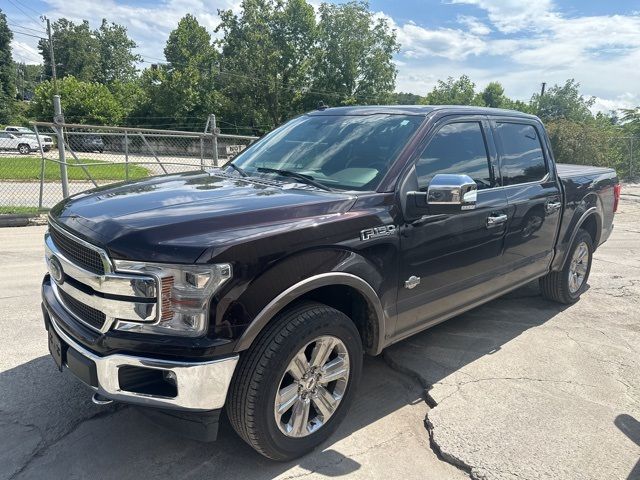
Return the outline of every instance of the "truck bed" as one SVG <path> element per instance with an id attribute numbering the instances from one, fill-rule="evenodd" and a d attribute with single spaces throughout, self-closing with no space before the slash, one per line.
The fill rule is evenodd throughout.
<path id="1" fill-rule="evenodd" d="M 562 178 L 585 176 L 585 175 L 594 176 L 594 175 L 611 174 L 615 175 L 615 170 L 610 168 L 585 165 L 566 164 L 558 163 L 556 166 L 558 175 Z"/>

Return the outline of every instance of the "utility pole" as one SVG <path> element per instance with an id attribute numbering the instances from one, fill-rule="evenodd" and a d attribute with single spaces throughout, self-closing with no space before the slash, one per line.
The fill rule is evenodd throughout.
<path id="1" fill-rule="evenodd" d="M 213 166 L 218 168 L 219 164 L 218 151 L 218 146 L 217 137 L 219 133 L 216 123 L 216 117 L 214 114 L 210 114 L 209 126 L 210 126 L 212 134 L 213 152 Z"/>
<path id="2" fill-rule="evenodd" d="M 542 82 L 541 87 L 540 97 L 543 97 L 545 93 L 546 86 L 546 82 Z"/>
<path id="3" fill-rule="evenodd" d="M 55 126 L 59 156 L 59 164 L 61 176 L 61 180 L 63 199 L 69 196 L 67 167 L 63 127 L 64 121 L 61 105 L 61 101 L 58 88 L 56 66 L 51 29 L 50 20 L 43 16 L 42 19 L 46 20 L 49 43 L 51 65 L 54 90 L 53 102 L 54 112 L 54 117 L 53 119 Z"/>
<path id="4" fill-rule="evenodd" d="M 42 18 L 46 21 L 49 44 L 50 54 L 50 58 L 54 88 L 55 95 L 59 95 L 57 83 L 57 78 L 56 65 L 53 44 L 51 30 L 50 20 L 43 16 Z"/>

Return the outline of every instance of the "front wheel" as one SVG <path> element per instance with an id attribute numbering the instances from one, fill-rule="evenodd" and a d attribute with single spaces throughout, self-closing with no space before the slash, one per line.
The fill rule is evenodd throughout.
<path id="1" fill-rule="evenodd" d="M 31 149 L 29 145 L 27 144 L 20 144 L 18 147 L 18 152 L 23 155 L 29 154 L 31 151 Z"/>
<path id="2" fill-rule="evenodd" d="M 264 456 L 281 461 L 294 459 L 312 450 L 332 434 L 345 416 L 353 398 L 361 373 L 363 352 L 360 336 L 353 322 L 341 312 L 325 305 L 313 302 L 303 302 L 283 313 L 274 319 L 252 346 L 241 358 L 231 385 L 227 407 L 227 414 L 234 429 L 246 442 Z"/>
<path id="3" fill-rule="evenodd" d="M 546 298 L 562 303 L 567 304 L 575 303 L 587 288 L 587 282 L 591 268 L 593 252 L 593 242 L 590 234 L 581 228 L 576 235 L 576 236 L 569 252 L 568 258 L 562 270 L 555 272 L 551 272 L 541 278 L 539 282 L 542 294 Z"/>

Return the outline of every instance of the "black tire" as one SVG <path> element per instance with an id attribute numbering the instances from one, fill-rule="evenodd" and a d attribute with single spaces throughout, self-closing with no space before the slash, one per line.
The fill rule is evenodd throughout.
<path id="1" fill-rule="evenodd" d="M 299 457 L 314 449 L 332 434 L 346 415 L 354 396 L 361 374 L 363 355 L 361 340 L 357 329 L 354 324 L 345 314 L 323 304 L 305 301 L 297 304 L 278 315 L 265 329 L 250 348 L 242 354 L 231 384 L 226 409 L 231 424 L 240 437 L 262 455 L 273 460 L 284 461 Z M 276 394 L 292 359 L 305 345 L 324 334 L 340 339 L 348 352 L 349 368 L 348 380 L 341 400 L 333 414 L 323 426 L 306 436 L 295 438 L 285 435 L 280 429 L 274 414 Z"/>
<path id="2" fill-rule="evenodd" d="M 550 272 L 539 280 L 540 289 L 543 297 L 560 303 L 567 304 L 575 303 L 587 288 L 587 283 L 591 267 L 593 254 L 593 241 L 589 233 L 580 228 L 568 253 L 568 257 L 562 270 Z M 588 256 L 586 268 L 586 272 L 579 288 L 574 292 L 570 287 L 570 280 L 572 259 L 579 245 L 586 244 L 588 251 Z"/>
<path id="3" fill-rule="evenodd" d="M 18 151 L 21 155 L 25 155 L 30 153 L 31 151 L 31 149 L 29 145 L 27 144 L 19 144 L 17 148 Z"/>

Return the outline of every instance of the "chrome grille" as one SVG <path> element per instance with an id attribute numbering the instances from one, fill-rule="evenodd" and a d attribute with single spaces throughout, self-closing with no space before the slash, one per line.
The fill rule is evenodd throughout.
<path id="1" fill-rule="evenodd" d="M 60 304 L 80 321 L 89 327 L 102 332 L 108 331 L 115 321 L 140 322 L 152 322 L 158 318 L 158 283 L 155 277 L 141 274 L 114 271 L 107 253 L 101 248 L 84 241 L 50 221 L 50 228 L 45 234 L 45 257 L 50 271 L 60 270 L 65 273 L 62 279 L 51 276 L 53 290 Z"/>
<path id="2" fill-rule="evenodd" d="M 86 305 L 72 297 L 61 289 L 57 290 L 66 308 L 85 323 L 98 330 L 101 330 L 106 320 L 106 315 L 102 312 Z"/>
<path id="3" fill-rule="evenodd" d="M 103 261 L 99 253 L 61 233 L 55 228 L 50 228 L 49 232 L 53 241 L 57 247 L 68 259 L 73 261 L 84 269 L 102 276 L 105 273 Z"/>

